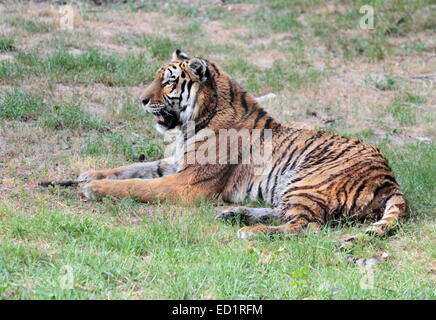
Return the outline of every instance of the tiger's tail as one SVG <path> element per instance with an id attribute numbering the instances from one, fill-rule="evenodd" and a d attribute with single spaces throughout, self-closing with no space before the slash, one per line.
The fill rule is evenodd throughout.
<path id="1" fill-rule="evenodd" d="M 353 244 L 355 240 L 363 238 L 367 235 L 381 235 L 385 233 L 396 225 L 399 220 L 407 218 L 408 214 L 408 204 L 407 200 L 403 194 L 397 189 L 396 189 L 386 198 L 384 211 L 381 219 L 369 226 L 364 233 L 359 234 L 342 240 L 339 248 L 341 251 L 352 252 Z M 355 257 L 350 253 L 347 259 L 354 262 L 358 261 L 359 259 Z"/>
<path id="2" fill-rule="evenodd" d="M 383 234 L 388 230 L 395 226 L 398 221 L 407 217 L 408 215 L 408 203 L 403 193 L 402 193 L 397 189 L 392 192 L 387 198 L 385 203 L 385 207 L 383 215 L 381 219 L 370 226 L 366 231 L 366 233 L 379 234 Z"/>

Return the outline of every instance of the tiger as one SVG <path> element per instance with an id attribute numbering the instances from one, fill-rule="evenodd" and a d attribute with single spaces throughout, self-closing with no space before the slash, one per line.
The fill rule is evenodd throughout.
<path id="1" fill-rule="evenodd" d="M 330 221 L 346 220 L 356 218 L 373 221 L 366 231 L 380 235 L 408 216 L 408 203 L 387 161 L 378 149 L 358 139 L 344 137 L 329 132 L 288 127 L 275 120 L 259 103 L 257 99 L 211 60 L 199 57 L 191 58 L 180 50 L 175 50 L 170 62 L 158 70 L 154 79 L 145 89 L 140 99 L 144 110 L 154 116 L 157 129 L 161 134 L 172 130 L 178 134 L 177 145 L 173 154 L 157 161 L 137 163 L 111 169 L 87 171 L 79 175 L 84 195 L 92 200 L 111 195 L 117 198 L 132 197 L 147 204 L 156 200 L 191 204 L 204 199 L 236 203 L 249 200 L 265 203 L 265 208 L 237 206 L 221 211 L 215 218 L 225 220 L 238 216 L 244 224 L 237 232 L 238 238 L 249 239 L 258 235 L 288 234 L 299 233 L 309 229 L 318 230 Z M 270 132 L 271 154 L 266 168 L 262 174 L 256 173 L 254 163 L 229 163 L 216 156 L 216 162 L 206 163 L 195 160 L 187 161 L 186 155 L 200 150 L 206 141 L 192 138 L 205 131 L 217 133 L 224 129 L 244 130 L 251 132 L 258 130 Z M 262 146 L 267 139 L 261 135 L 255 142 Z M 242 150 L 241 143 L 236 143 L 238 161 Z M 188 132 L 187 123 L 192 123 L 196 126 Z M 223 157 L 230 151 L 228 145 Z"/>

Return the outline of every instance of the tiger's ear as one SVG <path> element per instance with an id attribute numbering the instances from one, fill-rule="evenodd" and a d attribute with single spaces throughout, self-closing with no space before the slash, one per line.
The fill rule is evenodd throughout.
<path id="1" fill-rule="evenodd" d="M 189 61 L 189 68 L 193 75 L 197 77 L 200 81 L 201 82 L 205 82 L 210 76 L 207 63 L 206 61 L 200 58 L 194 58 Z"/>
<path id="2" fill-rule="evenodd" d="M 172 60 L 185 60 L 189 59 L 189 56 L 185 53 L 180 50 L 180 49 L 177 49 L 177 50 L 173 52 L 172 56 Z"/>

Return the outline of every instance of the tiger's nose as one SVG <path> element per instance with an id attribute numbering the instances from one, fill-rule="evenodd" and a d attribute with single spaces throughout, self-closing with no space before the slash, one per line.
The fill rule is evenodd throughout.
<path id="1" fill-rule="evenodd" d="M 150 101 L 151 100 L 147 98 L 143 98 L 145 99 L 142 99 L 142 102 L 144 106 L 148 104 Z"/>

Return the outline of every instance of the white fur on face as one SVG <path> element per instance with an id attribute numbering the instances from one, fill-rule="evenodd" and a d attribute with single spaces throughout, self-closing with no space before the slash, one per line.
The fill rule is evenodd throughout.
<path id="1" fill-rule="evenodd" d="M 183 122 L 191 121 L 194 117 L 194 111 L 196 99 L 197 92 L 198 92 L 199 85 L 196 81 L 191 85 L 190 92 L 186 89 L 182 95 L 181 103 L 182 109 L 182 111 L 184 107 L 184 111 L 181 112 L 180 117 Z"/>
<path id="2" fill-rule="evenodd" d="M 168 81 L 173 81 L 179 77 L 181 73 L 181 69 L 177 66 L 172 66 L 172 67 L 167 69 L 164 74 L 163 84 L 164 83 Z"/>

